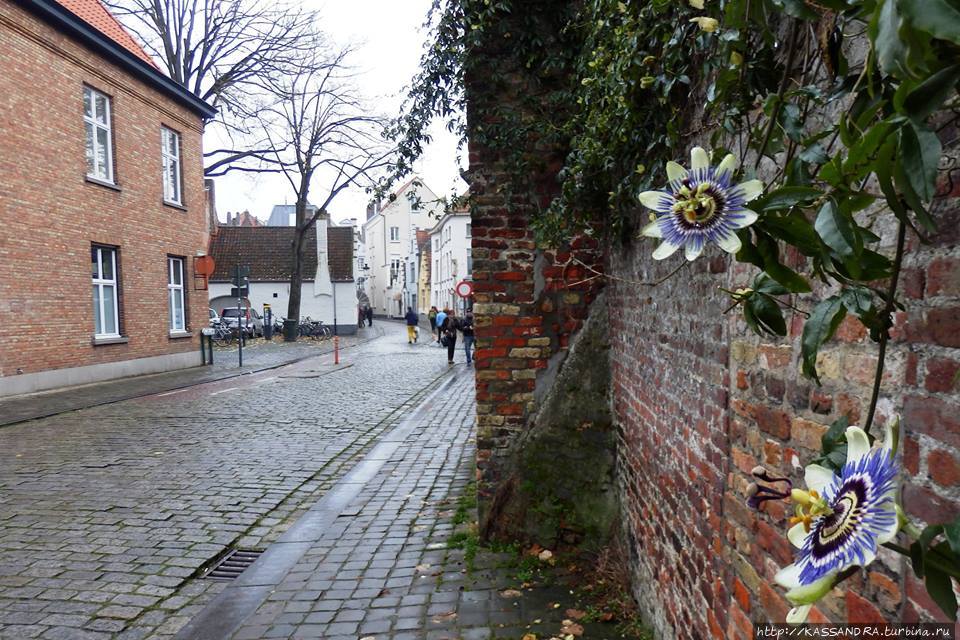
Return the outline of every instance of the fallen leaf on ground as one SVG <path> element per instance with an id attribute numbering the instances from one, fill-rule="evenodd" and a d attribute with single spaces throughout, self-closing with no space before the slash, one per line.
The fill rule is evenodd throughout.
<path id="1" fill-rule="evenodd" d="M 553 558 L 553 553 L 549 550 L 545 549 L 539 553 L 537 557 L 540 561 L 547 562 Z"/>
<path id="2" fill-rule="evenodd" d="M 457 619 L 457 614 L 454 610 L 449 612 L 445 613 L 434 616 L 432 619 L 434 623 L 439 623 L 448 622 Z"/>
<path id="3" fill-rule="evenodd" d="M 579 620 L 585 617 L 586 613 L 582 611 L 575 609 L 567 609 L 564 614 L 569 618 L 575 620 Z"/>
<path id="4" fill-rule="evenodd" d="M 537 636 L 536 635 L 532 633 L 527 633 L 529 634 L 525 634 L 522 638 L 522 640 L 537 640 Z"/>
<path id="5" fill-rule="evenodd" d="M 563 625 L 561 629 L 561 633 L 570 636 L 580 636 L 584 634 L 584 629 L 581 625 L 574 622 L 570 620 L 564 620 Z"/>
<path id="6" fill-rule="evenodd" d="M 380 590 L 376 597 L 378 598 L 389 594 L 390 590 L 388 588 L 384 588 Z"/>
<path id="7" fill-rule="evenodd" d="M 505 598 L 517 598 L 522 596 L 522 592 L 515 589 L 507 589 L 500 592 L 500 595 Z"/>
<path id="8" fill-rule="evenodd" d="M 599 616 L 599 620 L 603 622 L 608 622 L 614 619 L 614 614 L 609 612 L 604 612 Z"/>
<path id="9" fill-rule="evenodd" d="M 428 571 L 431 565 L 427 564 L 416 565 L 415 569 L 417 572 L 424 573 Z"/>

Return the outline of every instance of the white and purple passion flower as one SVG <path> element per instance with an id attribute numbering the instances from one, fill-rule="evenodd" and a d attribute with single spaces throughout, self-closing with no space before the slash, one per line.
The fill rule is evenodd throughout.
<path id="1" fill-rule="evenodd" d="M 754 506 L 768 499 L 789 496 L 797 505 L 787 537 L 799 551 L 796 561 L 776 573 L 775 581 L 787 589 L 785 596 L 794 605 L 787 617 L 788 623 L 800 623 L 805 620 L 813 604 L 825 595 L 854 568 L 867 566 L 875 559 L 879 547 L 895 538 L 899 528 L 896 501 L 898 466 L 895 461 L 898 427 L 897 421 L 891 421 L 882 447 L 872 448 L 866 433 L 858 427 L 846 428 L 847 459 L 839 474 L 817 464 L 808 465 L 805 469 L 806 490 L 793 488 L 785 478 L 772 477 L 764 468 L 754 469 L 754 475 L 764 481 L 787 484 L 787 492 L 752 484 L 749 503 Z"/>
<path id="2" fill-rule="evenodd" d="M 682 246 L 688 261 L 696 259 L 703 251 L 707 243 L 712 242 L 728 253 L 736 253 L 742 247 L 736 231 L 757 221 L 758 214 L 744 206 L 763 191 L 763 183 L 759 180 L 751 180 L 738 184 L 732 183 L 737 161 L 732 154 L 727 155 L 716 167 L 710 167 L 708 154 L 703 148 L 695 147 L 691 150 L 691 167 L 689 171 L 674 161 L 667 162 L 666 171 L 669 183 L 664 190 L 640 192 L 639 201 L 656 213 L 656 218 L 642 230 L 642 235 L 661 239 L 661 243 L 653 253 L 653 258 L 659 260 L 667 258 Z"/>

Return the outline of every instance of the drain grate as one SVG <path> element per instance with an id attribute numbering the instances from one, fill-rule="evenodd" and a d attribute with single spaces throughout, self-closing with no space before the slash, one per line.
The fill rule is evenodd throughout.
<path id="1" fill-rule="evenodd" d="M 245 549 L 235 549 L 231 551 L 206 574 L 204 578 L 213 580 L 230 581 L 236 578 L 262 555 L 263 550 Z"/>

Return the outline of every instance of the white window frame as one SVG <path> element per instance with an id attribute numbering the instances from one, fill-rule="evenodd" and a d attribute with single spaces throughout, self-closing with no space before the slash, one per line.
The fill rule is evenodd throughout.
<path id="1" fill-rule="evenodd" d="M 113 288 L 113 316 L 115 323 L 114 331 L 97 333 L 95 320 L 94 327 L 94 338 L 113 338 L 120 337 L 119 327 L 120 323 L 119 310 L 119 293 L 117 263 L 117 249 L 112 247 L 93 245 L 91 249 L 96 255 L 97 273 L 99 277 L 92 277 L 92 284 L 97 290 L 93 301 L 99 305 L 101 328 L 106 317 L 104 303 L 104 288 Z M 104 278 L 102 268 L 104 251 L 110 252 L 113 278 L 112 279 Z"/>
<path id="2" fill-rule="evenodd" d="M 85 129 L 85 136 L 92 136 L 89 146 L 92 150 L 93 156 L 93 174 L 88 171 L 87 177 L 97 180 L 114 184 L 112 125 L 112 102 L 110 96 L 85 85 L 83 89 L 85 99 L 88 94 L 91 108 L 89 115 L 84 108 L 84 119 L 85 125 L 89 125 L 89 132 Z M 106 166 L 106 173 L 101 175 L 98 169 L 97 162 L 99 147 L 97 130 L 106 130 L 107 141 L 105 150 Z M 104 122 L 98 121 L 97 102 L 97 96 L 103 98 L 105 106 Z"/>
<path id="3" fill-rule="evenodd" d="M 168 256 L 167 260 L 168 264 L 168 281 L 169 329 L 170 333 L 186 333 L 186 306 L 184 281 L 185 277 L 184 259 L 180 257 Z M 181 312 L 181 321 L 180 326 L 177 326 L 175 311 L 175 300 L 179 299 Z M 180 280 L 180 285 L 176 284 L 174 276 L 175 269 L 179 270 Z"/>
<path id="4" fill-rule="evenodd" d="M 467 222 L 466 227 L 466 237 L 471 237 L 472 235 L 472 224 Z"/>
<path id="5" fill-rule="evenodd" d="M 182 192 L 181 153 L 181 138 L 179 133 L 165 126 L 161 126 L 161 148 L 162 170 L 163 198 L 164 202 L 181 206 L 183 202 Z M 171 137 L 175 142 L 174 146 L 175 152 L 170 152 L 168 143 Z M 174 184 L 169 183 L 171 166 L 173 168 Z"/>
<path id="6" fill-rule="evenodd" d="M 397 226 L 390 226 L 390 241 L 395 242 L 399 242 L 400 238 L 399 227 Z"/>

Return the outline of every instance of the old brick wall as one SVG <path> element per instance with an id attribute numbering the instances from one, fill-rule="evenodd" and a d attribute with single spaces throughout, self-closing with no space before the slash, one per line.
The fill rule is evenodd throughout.
<path id="1" fill-rule="evenodd" d="M 528 427 L 530 419 L 564 359 L 571 335 L 581 326 L 601 280 L 582 282 L 591 276 L 580 263 L 598 267 L 597 242 L 588 238 L 580 238 L 558 251 L 539 249 L 530 223 L 534 210 L 547 204 L 556 193 L 560 150 L 530 141 L 531 172 L 521 192 L 512 181 L 503 151 L 484 145 L 482 130 L 501 121 L 497 110 L 508 109 L 514 118 L 535 117 L 527 108 L 536 108 L 538 96 L 546 92 L 552 79 L 538 75 L 540 70 L 516 65 L 509 55 L 512 40 L 502 35 L 517 27 L 506 20 L 488 32 L 486 48 L 472 55 L 467 75 L 468 122 L 471 132 L 468 179 L 471 197 L 473 274 L 476 327 L 476 376 L 478 431 L 478 483 L 481 524 L 486 522 L 494 495 L 504 479 L 504 467 L 509 463 L 511 443 Z M 555 3 L 540 0 L 524 5 L 528 14 L 549 22 L 556 9 Z"/>
<path id="2" fill-rule="evenodd" d="M 801 314 L 787 315 L 791 333 L 781 341 L 762 340 L 749 331 L 737 312 L 722 315 L 730 301 L 716 289 L 748 286 L 756 271 L 711 252 L 655 289 L 638 283 L 657 280 L 684 262 L 680 255 L 659 264 L 650 258 L 654 242 L 639 240 L 610 253 L 610 275 L 638 282 L 612 281 L 607 290 L 611 320 L 612 392 L 615 417 L 619 427 L 618 456 L 624 526 L 632 551 L 636 595 L 662 638 L 750 638 L 753 622 L 782 621 L 789 607 L 772 578 L 778 569 L 793 560 L 793 551 L 784 534 L 788 528 L 786 504 L 769 502 L 759 514 L 744 506 L 751 470 L 760 463 L 802 484 L 803 468 L 820 449 L 820 438 L 832 421 L 845 414 L 852 424 L 863 424 L 868 408 L 878 349 L 855 320 L 847 319 L 818 359 L 824 386 L 819 387 L 799 375 Z M 908 309 L 896 316 L 877 412 L 877 428 L 899 413 L 903 418 L 903 498 L 908 513 L 922 523 L 943 522 L 960 513 L 960 389 L 960 254 L 955 163 L 953 151 L 943 164 L 940 196 L 932 209 L 941 231 L 924 244 L 910 237 L 899 292 Z M 822 600 L 810 620 L 859 622 L 941 620 L 942 615 L 901 556 L 882 549 L 877 561 Z M 892 256 L 896 232 L 888 217 L 873 229 L 882 237 L 881 250 Z"/>
<path id="3" fill-rule="evenodd" d="M 198 330 L 207 324 L 207 292 L 193 290 L 192 258 L 207 245 L 201 142 L 202 126 L 200 118 L 6 0 L 0 0 L 0 176 L 0 212 L 3 224 L 0 245 L 0 377 L 26 373 L 198 350 Z M 129 343 L 93 346 L 90 253 L 91 242 L 120 246 L 123 328 Z M 116 190 L 86 181 L 82 87 L 86 83 L 112 97 Z M 160 141 L 161 124 L 180 132 L 184 209 L 162 204 Z M 188 327 L 195 332 L 192 338 L 172 339 L 168 334 L 167 254 L 185 257 Z"/>
<path id="4" fill-rule="evenodd" d="M 750 332 L 721 290 L 747 286 L 756 270 L 733 262 L 714 248 L 658 286 L 649 286 L 685 263 L 681 254 L 659 264 L 651 258 L 654 241 L 634 239 L 606 250 L 606 302 L 609 319 L 611 404 L 618 433 L 616 455 L 623 528 L 638 601 L 660 638 L 750 638 L 754 622 L 782 621 L 789 607 L 772 576 L 792 559 L 785 503 L 768 503 L 759 514 L 744 506 L 751 468 L 761 463 L 802 485 L 803 468 L 817 452 L 826 426 L 842 415 L 862 426 L 869 401 L 877 348 L 855 321 L 845 320 L 835 339 L 823 348 L 819 363 L 824 383 L 820 388 L 800 375 L 800 313 L 788 314 L 789 335 L 781 340 L 762 339 Z M 565 285 L 591 275 L 580 273 L 565 280 L 562 266 L 570 255 L 536 251 L 529 224 L 535 208 L 502 193 L 510 175 L 501 155 L 472 139 L 470 187 L 474 196 L 474 254 L 477 258 L 479 476 L 482 519 L 506 481 L 502 472 L 534 415 L 570 340 L 594 295 L 591 289 L 571 297 Z M 908 513 L 921 522 L 942 522 L 960 513 L 960 177 L 955 143 L 941 164 L 940 191 L 932 210 L 941 231 L 922 243 L 910 235 L 900 286 L 906 310 L 896 315 L 875 424 L 877 431 L 896 414 L 903 415 L 903 494 Z M 818 604 L 809 619 L 858 622 L 936 620 L 943 618 L 902 557 L 883 550 L 876 561 Z M 474 53 L 479 73 L 468 79 L 473 132 L 484 125 L 484 105 L 521 105 L 520 96 L 536 96 L 537 81 L 502 66 L 509 56 L 494 47 Z M 559 164 L 549 156 L 545 168 L 528 176 L 545 198 L 556 192 L 551 173 Z M 892 256 L 896 233 L 888 214 L 872 229 L 881 237 L 880 250 Z M 952 126 L 939 131 L 946 144 L 958 136 Z M 803 265 L 792 256 L 792 265 L 803 272 Z"/>

